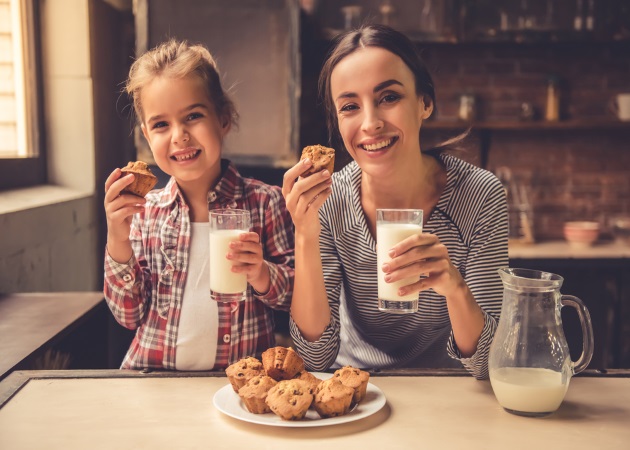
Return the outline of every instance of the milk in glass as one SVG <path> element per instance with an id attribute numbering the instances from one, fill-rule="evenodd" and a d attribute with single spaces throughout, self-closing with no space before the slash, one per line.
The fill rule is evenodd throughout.
<path id="1" fill-rule="evenodd" d="M 227 259 L 227 255 L 230 251 L 230 243 L 239 240 L 239 235 L 249 230 L 251 225 L 251 217 L 249 211 L 236 209 L 219 209 L 210 211 L 209 215 L 210 229 L 209 241 L 210 251 L 210 299 L 220 302 L 230 302 L 246 300 L 247 280 L 246 275 L 232 272 L 233 261 Z"/>
<path id="2" fill-rule="evenodd" d="M 422 232 L 422 210 L 384 210 L 378 209 L 377 214 L 377 225 L 376 230 L 377 252 L 378 288 L 378 308 L 382 311 L 398 313 L 407 313 L 417 311 L 418 297 L 418 292 L 411 293 L 403 296 L 398 295 L 398 288 L 418 282 L 418 277 L 412 277 L 388 283 L 384 279 L 386 275 L 382 270 L 383 264 L 392 259 L 388 254 L 391 249 L 405 239 Z"/>

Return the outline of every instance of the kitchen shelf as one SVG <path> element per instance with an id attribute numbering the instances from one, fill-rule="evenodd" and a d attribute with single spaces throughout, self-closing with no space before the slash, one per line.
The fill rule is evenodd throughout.
<path id="1" fill-rule="evenodd" d="M 519 121 L 515 120 L 499 121 L 478 121 L 474 122 L 452 121 L 442 121 L 438 120 L 425 122 L 423 126 L 427 129 L 440 130 L 463 130 L 470 127 L 474 130 L 500 131 L 501 130 L 513 131 L 524 130 L 599 130 L 630 130 L 630 121 L 608 120 L 596 119 L 592 120 L 584 119 L 575 119 L 571 120 L 563 120 L 555 122 L 537 121 Z"/>

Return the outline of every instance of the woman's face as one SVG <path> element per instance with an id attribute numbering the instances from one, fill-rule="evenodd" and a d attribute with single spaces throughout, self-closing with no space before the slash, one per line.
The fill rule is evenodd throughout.
<path id="1" fill-rule="evenodd" d="M 411 159 L 420 157 L 419 131 L 423 120 L 429 117 L 433 109 L 433 104 L 425 105 L 423 97 L 416 94 L 414 75 L 401 58 L 387 50 L 377 47 L 366 47 L 347 56 L 336 65 L 331 74 L 331 93 L 337 116 L 339 130 L 347 150 L 363 171 L 374 175 L 385 174 L 409 164 Z"/>
<path id="2" fill-rule="evenodd" d="M 159 76 L 141 90 L 141 100 L 143 116 L 142 130 L 150 146 L 157 165 L 166 173 L 174 177 L 182 187 L 200 185 L 208 189 L 220 176 L 220 164 L 222 140 L 229 129 L 229 125 L 222 125 L 216 113 L 215 108 L 208 95 L 203 82 L 199 77 L 191 76 L 184 78 L 172 78 Z"/>

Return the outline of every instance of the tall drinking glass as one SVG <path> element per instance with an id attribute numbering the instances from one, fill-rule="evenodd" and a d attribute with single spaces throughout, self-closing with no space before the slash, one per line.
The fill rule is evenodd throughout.
<path id="1" fill-rule="evenodd" d="M 378 283 L 378 309 L 390 313 L 415 313 L 418 309 L 418 293 L 416 292 L 402 296 L 398 295 L 398 288 L 412 284 L 417 281 L 417 277 L 407 278 L 390 283 L 385 282 L 385 274 L 382 270 L 382 265 L 391 259 L 388 254 L 393 247 L 408 237 L 422 233 L 423 211 L 414 209 L 377 209 L 377 221 L 376 228 Z"/>
<path id="2" fill-rule="evenodd" d="M 231 272 L 232 262 L 227 257 L 230 242 L 237 241 L 240 234 L 249 231 L 251 226 L 251 217 L 249 211 L 236 209 L 218 209 L 209 212 L 210 232 L 210 299 L 220 302 L 227 302 L 242 301 L 246 299 L 247 289 L 247 280 L 245 274 Z"/>

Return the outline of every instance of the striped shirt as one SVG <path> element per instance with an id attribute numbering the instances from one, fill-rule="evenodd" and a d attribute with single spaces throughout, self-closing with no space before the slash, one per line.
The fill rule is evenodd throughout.
<path id="1" fill-rule="evenodd" d="M 177 335 L 184 288 L 188 270 L 191 228 L 189 209 L 175 181 L 172 177 L 163 190 L 154 190 L 147 195 L 144 212 L 134 215 L 130 235 L 133 251 L 132 259 L 126 265 L 115 262 L 106 252 L 104 292 L 107 303 L 115 318 L 122 326 L 138 330 L 120 368 L 130 369 L 153 368 L 175 369 Z M 223 208 L 250 210 L 252 218 L 252 231 L 258 233 L 263 246 L 263 255 L 270 272 L 270 290 L 264 294 L 254 293 L 250 285 L 244 302 L 222 303 L 218 305 L 218 333 L 217 352 L 214 369 L 221 369 L 246 356 L 260 356 L 263 351 L 275 345 L 273 316 L 270 308 L 289 310 L 293 288 L 294 266 L 294 239 L 292 222 L 279 187 L 267 185 L 259 181 L 242 177 L 227 160 L 222 162 L 223 175 L 213 190 L 208 193 L 208 210 Z"/>
<path id="2" fill-rule="evenodd" d="M 475 355 L 462 359 L 454 340 L 445 298 L 430 289 L 419 294 L 419 309 L 417 313 L 400 315 L 381 312 L 377 309 L 377 272 L 376 243 L 369 230 L 360 201 L 361 171 L 355 161 L 333 176 L 333 193 L 320 210 L 321 233 L 320 245 L 325 283 L 332 316 L 331 322 L 318 341 L 309 342 L 302 337 L 294 321 L 289 324 L 295 346 L 311 370 L 324 370 L 330 367 L 348 364 L 363 368 L 422 367 L 446 367 L 462 365 L 477 378 L 487 378 L 487 364 L 489 348 L 496 329 L 502 303 L 502 285 L 497 269 L 508 265 L 507 237 L 508 225 L 506 197 L 501 183 L 491 173 L 452 156 L 443 154 L 439 156 L 447 171 L 447 183 L 436 206 L 424 226 L 424 232 L 435 234 L 447 248 L 451 262 L 459 270 L 483 312 L 485 321 Z"/>

